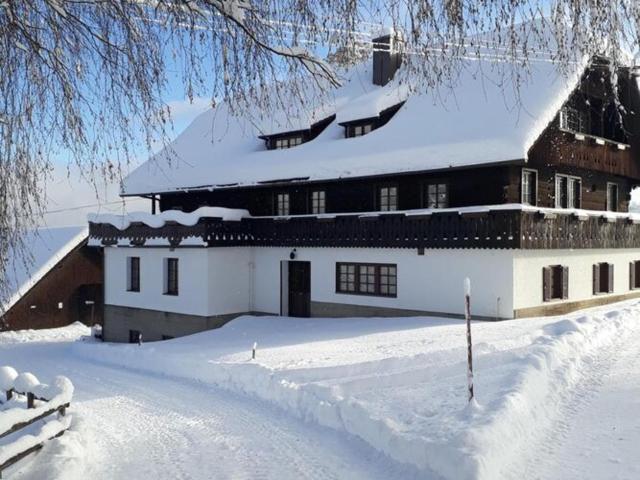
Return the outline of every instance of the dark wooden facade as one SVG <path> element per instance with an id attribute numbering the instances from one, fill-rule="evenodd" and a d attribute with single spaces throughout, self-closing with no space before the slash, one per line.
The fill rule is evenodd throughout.
<path id="1" fill-rule="evenodd" d="M 93 323 L 102 323 L 103 301 L 103 256 L 102 249 L 91 248 L 87 246 L 85 241 L 61 260 L 43 276 L 40 280 L 9 309 L 0 320 L 0 330 L 12 330 L 54 328 L 68 325 L 74 322 L 79 321 L 89 325 Z M 92 306 L 86 302 L 94 302 Z"/>
<path id="2" fill-rule="evenodd" d="M 216 206 L 247 209 L 254 216 L 276 215 L 276 196 L 281 193 L 289 193 L 290 215 L 311 214 L 311 192 L 320 190 L 325 192 L 327 213 L 369 212 L 378 210 L 377 193 L 380 186 L 394 185 L 398 189 L 398 211 L 427 208 L 425 186 L 430 183 L 447 184 L 449 208 L 522 202 L 522 168 L 528 168 L 537 171 L 537 206 L 555 207 L 555 175 L 560 174 L 581 177 L 580 207 L 589 210 L 606 210 L 607 183 L 615 183 L 618 187 L 616 211 L 627 211 L 632 188 L 640 184 L 640 120 L 629 112 L 640 112 L 640 97 L 635 80 L 628 71 L 620 72 L 618 90 L 626 112 L 618 116 L 608 76 L 597 62 L 595 66 L 584 75 L 580 85 L 565 104 L 582 111 L 584 121 L 583 130 L 579 135 L 563 127 L 559 112 L 530 149 L 527 159 L 506 159 L 502 162 L 481 166 L 311 182 L 308 178 L 269 182 L 249 187 L 231 186 L 210 190 L 198 190 L 160 194 L 160 210 L 176 209 L 189 212 L 203 206 Z"/>

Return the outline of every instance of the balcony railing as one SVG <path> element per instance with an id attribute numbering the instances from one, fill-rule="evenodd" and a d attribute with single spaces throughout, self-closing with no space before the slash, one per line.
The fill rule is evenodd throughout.
<path id="1" fill-rule="evenodd" d="M 204 218 L 192 227 L 168 222 L 163 227 L 153 228 L 141 223 L 133 223 L 122 231 L 109 223 L 90 223 L 91 245 L 169 246 L 174 248 L 182 246 L 202 246 L 215 247 L 238 246 L 423 248 L 542 249 L 605 248 L 640 248 L 640 216 L 602 212 L 566 211 L 554 209 L 540 209 L 516 206 L 511 210 L 506 206 L 438 211 L 369 214 L 274 217 L 251 217 L 236 221 L 225 221 L 215 218 Z"/>

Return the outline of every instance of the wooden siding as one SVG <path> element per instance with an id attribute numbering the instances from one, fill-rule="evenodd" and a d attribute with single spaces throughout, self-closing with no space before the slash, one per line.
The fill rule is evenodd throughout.
<path id="1" fill-rule="evenodd" d="M 594 137 L 586 135 L 583 140 L 576 139 L 575 134 L 559 129 L 559 113 L 530 149 L 527 163 L 522 159 L 505 159 L 499 164 L 424 172 L 416 172 L 314 182 L 303 179 L 293 182 L 276 182 L 250 187 L 232 187 L 212 190 L 160 194 L 160 210 L 176 209 L 192 211 L 202 206 L 217 206 L 248 209 L 254 216 L 274 215 L 275 195 L 279 193 L 290 193 L 291 215 L 311 213 L 309 196 L 313 190 L 324 190 L 326 194 L 326 213 L 338 213 L 378 211 L 375 192 L 380 184 L 396 184 L 398 188 L 398 210 L 407 210 L 425 208 L 423 186 L 426 182 L 449 184 L 449 207 L 456 207 L 521 202 L 521 167 L 533 168 L 538 171 L 538 205 L 548 207 L 555 206 L 555 177 L 557 173 L 579 176 L 582 180 L 582 208 L 592 210 L 606 210 L 606 182 L 619 184 L 618 211 L 627 211 L 631 189 L 640 182 L 640 115 L 624 114 L 625 132 L 617 118 L 611 119 L 611 85 L 599 65 L 586 73 L 580 86 L 571 96 L 566 104 L 585 111 L 589 119 L 586 128 L 591 134 L 606 135 L 628 141 L 631 148 L 619 149 L 617 143 L 606 140 L 602 146 Z M 621 100 L 628 112 L 640 112 L 640 96 L 634 78 L 621 71 L 619 90 Z M 384 112 L 376 121 L 389 121 L 397 106 Z M 358 124 L 372 119 L 363 119 L 347 125 Z"/>
<path id="2" fill-rule="evenodd" d="M 59 262 L 2 317 L 0 325 L 5 324 L 1 329 L 12 330 L 54 328 L 68 325 L 79 320 L 87 325 L 91 322 L 91 307 L 85 304 L 86 299 L 95 301 L 93 323 L 102 323 L 103 283 L 103 269 L 102 250 L 82 245 L 74 250 Z M 63 308 L 58 308 L 60 302 Z"/>
<path id="3" fill-rule="evenodd" d="M 513 171 L 507 166 L 491 166 L 472 169 L 395 175 L 320 182 L 300 182 L 285 184 L 191 192 L 166 194 L 161 195 L 161 211 L 175 208 L 190 212 L 202 206 L 219 206 L 231 208 L 246 208 L 255 216 L 274 215 L 275 195 L 279 193 L 289 193 L 290 197 L 291 215 L 297 215 L 311 213 L 310 197 L 312 191 L 321 190 L 326 191 L 326 212 L 332 213 L 368 212 L 377 210 L 376 191 L 381 184 L 396 184 L 399 190 L 398 209 L 405 210 L 424 208 L 424 185 L 428 183 L 446 183 L 449 187 L 449 207 L 460 207 L 484 204 L 499 204 L 508 201 L 507 190 L 519 189 L 519 170 Z"/>

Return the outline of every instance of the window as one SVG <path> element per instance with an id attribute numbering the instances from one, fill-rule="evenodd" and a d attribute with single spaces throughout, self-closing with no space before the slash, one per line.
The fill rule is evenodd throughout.
<path id="1" fill-rule="evenodd" d="M 618 210 L 618 184 L 608 182 L 607 185 L 606 206 L 606 210 L 614 212 Z"/>
<path id="2" fill-rule="evenodd" d="M 179 291 L 179 281 L 178 258 L 165 258 L 165 274 L 164 291 L 165 295 L 178 295 Z"/>
<path id="3" fill-rule="evenodd" d="M 275 140 L 274 145 L 273 143 L 275 149 L 286 149 L 294 147 L 299 145 L 303 143 L 303 139 L 302 136 L 295 136 L 293 137 L 279 138 Z"/>
<path id="4" fill-rule="evenodd" d="M 557 174 L 555 178 L 555 204 L 556 208 L 581 208 L 581 180 L 579 177 Z"/>
<path id="5" fill-rule="evenodd" d="M 522 169 L 521 188 L 521 203 L 528 205 L 537 205 L 537 171 L 528 169 Z"/>
<path id="6" fill-rule="evenodd" d="M 290 202 L 288 193 L 280 193 L 276 195 L 276 215 L 280 216 L 289 215 L 290 211 Z"/>
<path id="7" fill-rule="evenodd" d="M 378 203 L 380 211 L 396 211 L 398 207 L 397 186 L 383 186 L 378 188 Z"/>
<path id="8" fill-rule="evenodd" d="M 630 287 L 629 285 L 630 290 L 640 289 L 640 260 L 630 262 L 629 276 L 630 280 Z"/>
<path id="9" fill-rule="evenodd" d="M 428 184 L 425 186 L 426 196 L 426 208 L 447 208 L 449 203 L 448 188 L 447 184 L 443 183 L 438 183 L 436 184 Z"/>
<path id="10" fill-rule="evenodd" d="M 593 265 L 593 294 L 612 293 L 613 291 L 613 276 L 614 268 L 613 264 L 607 263 L 599 263 Z"/>
<path id="11" fill-rule="evenodd" d="M 140 257 L 127 257 L 127 291 L 134 292 L 140 292 Z"/>
<path id="12" fill-rule="evenodd" d="M 351 137 L 357 137 L 365 135 L 371 132 L 373 128 L 373 124 L 369 123 L 365 124 L 352 126 L 351 128 Z"/>
<path id="13" fill-rule="evenodd" d="M 352 293 L 356 291 L 356 273 L 357 265 L 353 264 L 337 264 L 337 291 L 343 293 Z"/>
<path id="14" fill-rule="evenodd" d="M 393 264 L 373 264 L 351 263 L 336 263 L 336 292 L 341 293 L 367 295 L 397 297 L 397 266 Z"/>
<path id="15" fill-rule="evenodd" d="M 581 133 L 587 133 L 588 122 L 586 113 L 575 108 L 566 106 L 560 111 L 560 129 Z"/>
<path id="16" fill-rule="evenodd" d="M 326 195 L 325 191 L 313 191 L 311 195 L 311 213 L 316 214 L 321 214 L 326 213 Z"/>
<path id="17" fill-rule="evenodd" d="M 555 265 L 551 266 L 543 267 L 543 301 L 547 302 L 554 300 L 568 299 L 568 267 L 560 265 Z"/>

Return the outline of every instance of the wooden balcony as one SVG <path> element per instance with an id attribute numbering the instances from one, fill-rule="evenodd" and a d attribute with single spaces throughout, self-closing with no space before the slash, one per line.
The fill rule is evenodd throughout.
<path id="1" fill-rule="evenodd" d="M 91 245 L 152 246 L 166 245 L 173 248 L 189 246 L 219 247 L 232 246 L 329 247 L 421 248 L 542 249 L 611 248 L 640 248 L 640 216 L 599 212 L 582 212 L 578 214 L 568 211 L 503 205 L 494 207 L 438 211 L 409 211 L 396 213 L 278 217 L 252 217 L 237 221 L 224 221 L 214 218 L 202 218 L 196 225 L 186 226 L 170 222 L 156 229 L 140 223 L 133 223 L 126 229 L 120 230 L 110 224 L 90 223 Z"/>

